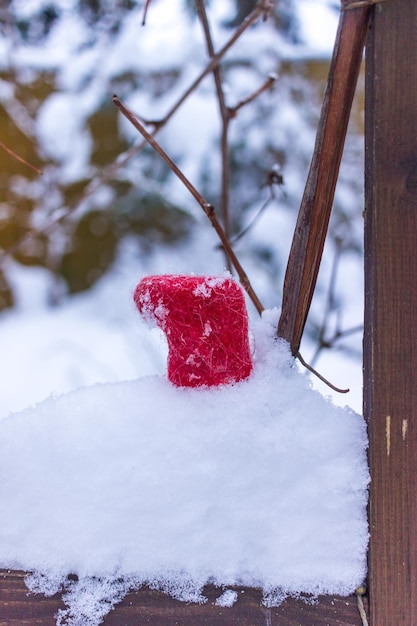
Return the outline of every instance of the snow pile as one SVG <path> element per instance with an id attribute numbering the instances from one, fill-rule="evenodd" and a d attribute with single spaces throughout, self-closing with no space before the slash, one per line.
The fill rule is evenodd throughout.
<path id="1" fill-rule="evenodd" d="M 139 315 L 131 298 L 125 296 L 132 293 L 138 280 L 138 258 L 125 249 L 125 256 L 121 255 L 112 269 L 89 291 L 63 298 L 59 306 L 48 305 L 51 292 L 51 281 L 49 272 L 41 267 L 24 267 L 14 263 L 9 265 L 8 274 L 11 278 L 16 302 L 14 309 L 0 312 L 0 342 L 3 353 L 8 356 L 0 361 L 0 376 L 2 383 L 0 406 L 0 420 L 12 413 L 44 400 L 51 394 L 57 395 L 97 383 L 112 382 L 138 378 L 145 375 L 163 374 L 166 360 L 166 345 L 158 329 L 149 329 Z"/>
<path id="2" fill-rule="evenodd" d="M 307 379 L 296 370 L 285 343 L 273 340 L 277 315 L 267 312 L 255 330 L 254 370 L 250 378 L 234 385 L 215 388 L 177 389 L 163 377 L 151 376 L 128 382 L 100 384 L 55 397 L 0 421 L 0 566 L 33 571 L 27 582 L 31 590 L 51 594 L 61 589 L 68 608 L 57 616 L 58 624 L 96 626 L 129 589 L 148 584 L 182 600 L 204 602 L 203 588 L 207 581 L 221 586 L 247 585 L 263 587 L 265 604 L 277 604 L 287 595 L 331 593 L 346 595 L 362 582 L 365 574 L 368 533 L 366 515 L 368 472 L 366 457 L 366 430 L 363 418 L 348 409 L 337 408 L 309 387 Z M 236 597 L 231 592 L 217 601 L 229 607 Z"/>

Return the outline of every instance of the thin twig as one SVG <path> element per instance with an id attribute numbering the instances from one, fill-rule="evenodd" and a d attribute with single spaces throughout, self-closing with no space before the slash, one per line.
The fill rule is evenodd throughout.
<path id="1" fill-rule="evenodd" d="M 358 608 L 362 623 L 362 626 L 369 626 L 369 625 L 366 613 L 364 606 L 362 597 L 364 594 L 366 590 L 362 587 L 356 590 L 356 592 Z"/>
<path id="2" fill-rule="evenodd" d="M 103 184 L 112 179 L 115 175 L 127 162 L 144 148 L 147 142 L 142 142 L 130 148 L 124 153 L 111 165 L 103 171 L 101 175 L 94 178 L 73 205 L 48 223 L 44 228 L 34 230 L 26 234 L 14 244 L 0 253 L 0 264 L 22 247 L 40 235 L 49 233 L 56 225 L 65 221 L 69 216 L 73 216 L 77 209 Z M 261 0 L 247 18 L 239 25 L 230 38 L 199 75 L 174 104 L 162 120 L 152 123 L 154 127 L 154 135 L 162 129 L 173 116 L 184 102 L 193 92 L 204 78 L 219 64 L 223 57 L 249 27 L 255 23 L 262 15 L 266 17 L 270 3 L 265 0 Z"/>
<path id="3" fill-rule="evenodd" d="M 311 360 L 311 366 L 314 367 L 320 354 L 323 349 L 331 349 L 337 341 L 362 330 L 363 326 L 359 325 L 343 330 L 340 327 L 339 314 L 337 318 L 336 328 L 332 336 L 328 338 L 325 337 L 327 329 L 329 316 L 334 309 L 335 295 L 335 291 L 339 264 L 343 248 L 341 239 L 336 239 L 336 249 L 331 272 L 323 319 L 319 332 L 317 342 L 317 347 Z"/>
<path id="4" fill-rule="evenodd" d="M 256 223 L 266 209 L 273 200 L 275 200 L 274 185 L 278 185 L 280 189 L 283 184 L 283 177 L 274 167 L 267 175 L 267 182 L 261 186 L 263 187 L 266 186 L 269 188 L 269 195 L 258 210 L 257 212 L 250 222 L 236 235 L 230 240 L 231 245 L 235 243 L 247 234 L 247 233 Z M 285 192 L 281 189 L 281 190 L 285 198 Z"/>
<path id="5" fill-rule="evenodd" d="M 349 336 L 363 331 L 363 324 L 359 324 L 355 326 L 344 330 L 336 330 L 330 338 L 326 339 L 323 337 L 320 341 L 319 345 L 311 360 L 312 365 L 314 366 L 320 353 L 322 349 L 330 349 L 335 348 L 335 344 L 342 339 L 344 339 Z M 350 352 L 348 346 L 340 346 L 338 350 L 342 350 L 346 353 Z"/>
<path id="6" fill-rule="evenodd" d="M 196 88 L 205 77 L 215 69 L 227 52 L 243 34 L 244 32 L 258 20 L 261 15 L 265 15 L 267 8 L 268 2 L 261 1 L 257 3 L 254 9 L 237 28 L 228 41 L 224 45 L 212 58 L 205 68 L 178 100 L 174 105 L 167 116 L 161 120 L 161 124 L 165 124 L 169 119 Z"/>
<path id="7" fill-rule="evenodd" d="M 213 69 L 213 73 L 222 126 L 220 146 L 221 148 L 221 207 L 221 212 L 223 219 L 223 226 L 227 237 L 230 237 L 230 164 L 228 134 L 230 117 L 229 111 L 226 105 L 222 82 L 221 69 L 220 64 Z M 204 0 L 195 0 L 197 10 L 203 29 L 208 53 L 211 58 L 215 57 L 215 52 L 206 10 Z M 226 255 L 227 262 L 229 271 L 231 269 L 229 257 Z"/>
<path id="8" fill-rule="evenodd" d="M 268 198 L 264 202 L 259 209 L 251 221 L 236 235 L 230 239 L 230 244 L 234 244 L 247 234 L 247 233 L 255 224 L 261 216 L 265 210 L 274 199 L 274 197 L 271 193 Z"/>
<path id="9" fill-rule="evenodd" d="M 39 169 L 34 166 L 18 155 L 12 150 L 5 145 L 5 144 L 0 141 L 0 147 L 4 149 L 6 152 L 17 160 L 22 163 L 28 167 L 33 171 L 39 175 L 43 175 L 43 172 Z"/>
<path id="10" fill-rule="evenodd" d="M 132 147 L 127 151 L 109 167 L 105 171 L 101 176 L 92 179 L 87 187 L 73 207 L 67 210 L 59 211 L 53 219 L 50 219 L 47 225 L 27 233 L 14 244 L 0 253 L 0 266 L 10 256 L 40 235 L 47 235 L 59 224 L 65 221 L 70 215 L 74 215 L 75 211 L 103 184 L 111 180 L 119 169 L 125 164 L 146 145 L 145 140 L 138 145 Z"/>
<path id="11" fill-rule="evenodd" d="M 313 367 L 322 349 L 329 346 L 329 342 L 325 341 L 324 337 L 326 332 L 329 314 L 334 310 L 335 291 L 338 268 L 342 250 L 342 240 L 339 238 L 335 240 L 336 248 L 332 266 L 329 284 L 327 294 L 323 319 L 319 332 L 316 350 L 311 361 Z"/>
<path id="12" fill-rule="evenodd" d="M 181 181 L 199 204 L 210 221 L 217 234 L 237 273 L 240 281 L 254 305 L 259 314 L 263 313 L 264 308 L 252 287 L 248 278 L 234 252 L 231 247 L 223 228 L 217 219 L 213 206 L 206 202 L 198 191 L 171 158 L 163 149 L 157 141 L 125 106 L 116 95 L 113 95 L 113 101 L 120 111 L 141 134 L 144 138 L 156 151 Z"/>
<path id="13" fill-rule="evenodd" d="M 344 11 L 350 10 L 367 6 L 378 4 L 386 1 L 388 0 L 359 0 L 351 2 L 348 0 L 344 0 L 345 3 L 342 6 L 341 10 Z"/>
<path id="14" fill-rule="evenodd" d="M 227 237 L 230 238 L 231 217 L 230 212 L 230 163 L 228 133 L 230 120 L 236 116 L 239 109 L 255 100 L 258 96 L 271 87 L 273 83 L 276 79 L 276 75 L 271 74 L 262 86 L 247 98 L 240 102 L 233 108 L 227 107 L 222 84 L 221 68 L 219 63 L 213 70 L 213 73 L 222 125 L 221 140 L 220 144 L 221 148 L 221 168 L 222 172 L 221 181 L 221 213 L 223 217 L 223 226 Z M 204 0 L 195 0 L 198 14 L 204 31 L 208 53 L 211 58 L 215 57 L 215 52 L 209 24 Z M 264 10 L 270 10 L 270 4 L 264 3 Z M 227 255 L 226 256 L 229 263 L 230 261 Z"/>
<path id="15" fill-rule="evenodd" d="M 229 108 L 229 113 L 230 117 L 235 117 L 239 109 L 254 101 L 255 99 L 265 91 L 271 88 L 277 79 L 279 77 L 275 74 L 270 74 L 263 84 L 249 96 L 238 103 L 238 104 L 231 108 Z"/>
<path id="16" fill-rule="evenodd" d="M 343 393 L 344 394 L 349 392 L 349 389 L 342 389 L 335 386 L 304 360 L 299 351 L 295 355 L 299 360 L 304 367 L 316 376 L 323 382 L 328 386 L 335 391 L 339 393 Z"/>
<path id="17" fill-rule="evenodd" d="M 145 26 L 147 13 L 151 0 L 146 0 L 143 12 L 142 22 L 142 26 Z"/>

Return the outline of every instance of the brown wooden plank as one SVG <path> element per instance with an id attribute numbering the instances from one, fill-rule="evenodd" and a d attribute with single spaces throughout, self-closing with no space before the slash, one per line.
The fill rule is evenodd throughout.
<path id="1" fill-rule="evenodd" d="M 417 622 L 417 312 L 417 0 L 388 0 L 376 6 L 366 52 L 366 201 L 365 224 L 365 328 L 364 352 L 365 415 L 369 422 L 371 483 L 370 500 L 370 526 L 371 530 L 369 572 L 371 622 L 373 626 L 414 626 Z"/>
<path id="2" fill-rule="evenodd" d="M 56 621 L 53 616 L 59 608 L 64 608 L 64 604 L 56 597 L 47 598 L 44 596 L 36 596 L 30 595 L 23 580 L 24 572 L 11 572 L 0 570 L 0 626 L 56 626 Z"/>
<path id="3" fill-rule="evenodd" d="M 259 589 L 245 588 L 234 588 L 238 593 L 238 600 L 233 607 L 227 608 L 218 607 L 214 603 L 222 592 L 219 588 L 208 586 L 203 591 L 209 601 L 202 605 L 179 602 L 165 594 L 146 588 L 142 588 L 127 595 L 124 599 L 105 619 L 104 626 L 138 626 L 145 624 L 152 626 L 232 626 L 236 624 L 243 626 L 362 626 L 355 595 L 345 598 L 333 596 L 321 596 L 315 604 L 307 604 L 301 600 L 287 599 L 280 607 L 268 609 L 261 605 L 262 594 Z M 24 572 L 4 571 L 0 572 L 0 626 L 55 626 L 54 614 L 64 605 L 59 594 L 47 599 L 44 595 L 29 594 L 24 582 Z"/>

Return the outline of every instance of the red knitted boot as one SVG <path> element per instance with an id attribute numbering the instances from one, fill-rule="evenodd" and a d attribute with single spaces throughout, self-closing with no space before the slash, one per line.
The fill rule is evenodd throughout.
<path id="1" fill-rule="evenodd" d="M 140 312 L 148 322 L 158 325 L 166 334 L 169 348 L 168 361 L 168 378 L 174 385 L 194 387 L 204 385 L 210 386 L 236 382 L 248 377 L 252 369 L 248 335 L 248 319 L 243 292 L 239 285 L 231 278 L 172 275 L 158 275 L 144 278 L 135 289 L 134 300 Z"/>

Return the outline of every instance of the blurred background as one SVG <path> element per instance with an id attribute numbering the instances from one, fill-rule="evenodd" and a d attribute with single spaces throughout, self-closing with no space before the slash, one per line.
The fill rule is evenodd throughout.
<path id="1" fill-rule="evenodd" d="M 139 0 L 0 0 L 0 344 L 2 348 L 0 417 L 54 395 L 82 386 L 164 372 L 166 348 L 159 331 L 146 329 L 132 302 L 133 287 L 145 275 L 155 273 L 222 273 L 228 267 L 214 232 L 199 206 L 151 147 L 141 147 L 141 138 L 111 102 L 114 93 L 152 130 L 158 128 L 158 141 L 216 211 L 254 288 L 266 309 L 281 306 L 283 280 L 296 217 L 307 177 L 340 9 L 337 0 L 276 0 L 269 17 L 248 28 L 222 59 L 220 70 L 223 106 L 234 112 L 225 124 L 213 75 L 209 73 L 176 111 L 176 105 L 208 63 L 207 40 L 193 0 L 152 0 L 144 20 L 145 3 Z M 348 404 L 361 413 L 361 357 L 363 302 L 363 77 L 358 84 L 322 266 L 301 349 L 302 356 L 335 384 L 352 390 L 342 397 L 312 378 L 312 384 L 339 404 Z M 204 3 L 215 51 L 224 45 L 257 3 L 253 0 L 211 0 Z M 248 300 L 251 320 L 258 315 Z"/>

